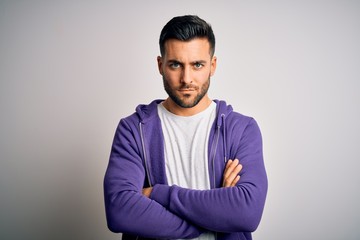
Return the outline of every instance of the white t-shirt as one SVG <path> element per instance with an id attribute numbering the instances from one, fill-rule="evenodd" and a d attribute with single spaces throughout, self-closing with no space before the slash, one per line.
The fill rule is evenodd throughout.
<path id="1" fill-rule="evenodd" d="M 164 138 L 165 164 L 167 180 L 169 185 L 177 185 L 186 188 L 202 190 L 210 189 L 210 185 L 208 161 L 208 146 L 210 131 L 216 116 L 216 103 L 212 102 L 207 109 L 197 114 L 190 116 L 178 116 L 168 111 L 162 104 L 163 103 L 158 104 L 158 112 L 161 122 Z M 201 235 L 198 239 L 205 240 L 215 240 L 214 234 L 210 233 L 206 233 Z"/>

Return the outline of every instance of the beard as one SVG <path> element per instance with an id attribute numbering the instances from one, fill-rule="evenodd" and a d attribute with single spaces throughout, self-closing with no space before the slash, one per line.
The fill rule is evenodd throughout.
<path id="1" fill-rule="evenodd" d="M 202 85 L 200 86 L 196 86 L 192 84 L 182 84 L 180 87 L 176 88 L 171 88 L 167 80 L 163 76 L 163 82 L 164 88 L 167 93 L 172 100 L 174 102 L 179 106 L 183 108 L 191 108 L 197 105 L 203 98 L 207 93 L 210 85 L 210 76 L 209 76 L 207 81 Z M 196 91 L 200 90 L 196 96 L 192 98 L 190 94 L 179 95 L 177 91 L 181 89 L 193 89 Z"/>

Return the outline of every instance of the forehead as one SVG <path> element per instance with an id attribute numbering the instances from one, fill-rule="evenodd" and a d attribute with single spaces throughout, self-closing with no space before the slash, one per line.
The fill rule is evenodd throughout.
<path id="1" fill-rule="evenodd" d="M 205 38 L 197 38 L 187 41 L 183 41 L 175 39 L 170 39 L 166 41 L 164 45 L 165 47 L 165 56 L 166 58 L 177 59 L 194 59 L 198 60 L 200 59 L 209 58 L 210 56 L 210 45 L 209 41 Z"/>

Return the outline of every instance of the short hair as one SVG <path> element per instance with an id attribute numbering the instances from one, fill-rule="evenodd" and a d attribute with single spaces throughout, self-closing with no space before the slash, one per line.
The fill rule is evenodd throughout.
<path id="1" fill-rule="evenodd" d="M 174 39 L 182 41 L 189 41 L 196 38 L 205 38 L 209 41 L 210 47 L 210 53 L 213 57 L 215 50 L 215 37 L 211 25 L 202 19 L 195 15 L 183 15 L 185 16 L 180 16 L 172 18 L 163 28 L 161 32 L 159 42 L 161 55 L 165 55 L 165 42 L 170 39 Z"/>

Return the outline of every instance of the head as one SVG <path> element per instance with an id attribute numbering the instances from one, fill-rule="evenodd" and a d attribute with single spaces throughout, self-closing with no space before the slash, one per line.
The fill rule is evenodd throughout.
<path id="1" fill-rule="evenodd" d="M 215 37 L 211 25 L 202 19 L 197 16 L 193 15 L 186 15 L 184 16 L 180 16 L 172 18 L 163 28 L 161 32 L 159 42 L 161 55 L 163 56 L 165 53 L 165 42 L 170 39 L 176 39 L 182 41 L 189 41 L 196 38 L 202 38 L 207 39 L 210 45 L 210 53 L 213 57 L 215 50 Z"/>
<path id="2" fill-rule="evenodd" d="M 158 65 L 160 73 L 163 77 L 164 88 L 170 97 L 165 101 L 180 109 L 196 109 L 200 111 L 209 101 L 207 93 L 210 83 L 210 77 L 214 74 L 216 66 L 216 57 L 214 57 L 215 45 L 215 38 L 211 26 L 203 20 L 196 16 L 190 16 L 186 16 L 176 17 L 169 21 L 164 27 L 160 36 L 160 46 L 161 56 L 158 57 Z"/>

